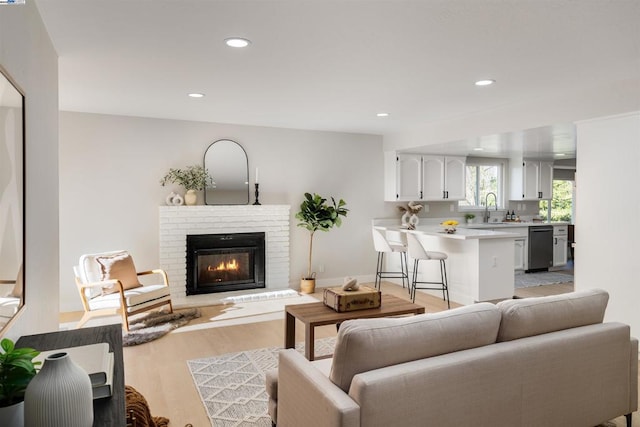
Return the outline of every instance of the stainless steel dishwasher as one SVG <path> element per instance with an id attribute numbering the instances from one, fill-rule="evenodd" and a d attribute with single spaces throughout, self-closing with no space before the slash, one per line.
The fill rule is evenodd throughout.
<path id="1" fill-rule="evenodd" d="M 546 270 L 553 265 L 553 226 L 549 225 L 542 226 L 529 226 L 528 242 L 529 244 L 528 257 L 528 272 Z"/>

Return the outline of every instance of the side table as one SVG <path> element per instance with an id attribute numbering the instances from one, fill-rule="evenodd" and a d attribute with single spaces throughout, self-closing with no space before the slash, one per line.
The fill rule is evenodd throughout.
<path id="1" fill-rule="evenodd" d="M 112 390 L 112 396 L 108 398 L 97 399 L 93 401 L 94 409 L 94 418 L 93 427 L 121 427 L 126 425 L 124 381 L 124 369 L 122 343 L 122 328 L 120 324 L 109 325 L 90 328 L 85 328 L 24 336 L 18 339 L 15 347 L 30 347 L 40 351 L 44 351 L 105 342 L 109 343 L 110 349 L 114 354 L 114 366 Z"/>

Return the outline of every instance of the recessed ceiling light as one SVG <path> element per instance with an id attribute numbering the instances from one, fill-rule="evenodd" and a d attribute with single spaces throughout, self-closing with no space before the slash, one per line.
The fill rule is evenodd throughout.
<path id="1" fill-rule="evenodd" d="M 561 157 L 567 156 L 566 155 L 566 153 L 556 153 L 556 156 Z"/>
<path id="2" fill-rule="evenodd" d="M 475 82 L 475 85 L 478 86 L 487 86 L 492 84 L 495 83 L 495 80 L 490 79 L 487 79 L 483 80 L 479 80 Z"/>
<path id="3" fill-rule="evenodd" d="M 231 37 L 233 38 L 229 38 L 225 39 L 225 41 L 226 45 L 230 47 L 241 48 L 246 47 L 251 43 L 250 40 L 243 38 L 235 37 Z"/>
<path id="4" fill-rule="evenodd" d="M 189 93 L 188 96 L 192 98 L 203 98 L 205 95 L 201 93 Z"/>
<path id="5" fill-rule="evenodd" d="M 381 112 L 382 113 L 377 113 L 377 117 L 388 117 L 389 115 L 389 113 Z"/>
<path id="6" fill-rule="evenodd" d="M 477 147 L 473 148 L 473 151 L 483 151 L 485 150 L 481 147 Z"/>

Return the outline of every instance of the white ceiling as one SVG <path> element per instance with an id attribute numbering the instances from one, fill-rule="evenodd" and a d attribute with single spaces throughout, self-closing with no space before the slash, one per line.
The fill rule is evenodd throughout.
<path id="1" fill-rule="evenodd" d="M 239 124 L 377 134 L 400 132 L 422 125 L 588 88 L 600 83 L 635 78 L 640 68 L 640 1 L 636 0 L 265 0 L 250 1 L 182 0 L 35 0 L 59 56 L 60 110 Z M 533 131 L 545 150 L 576 150 L 572 125 L 560 125 L 563 143 L 542 136 L 558 131 L 554 127 Z M 518 147 L 518 133 L 492 137 L 500 154 Z M 229 36 L 247 37 L 253 44 L 242 50 L 227 48 L 222 41 Z M 476 88 L 473 81 L 483 78 L 496 79 L 496 85 Z M 207 94 L 200 100 L 186 97 L 190 91 Z M 456 144 L 467 149 L 479 141 L 463 141 Z M 389 112 L 388 118 L 376 118 L 377 112 Z"/>

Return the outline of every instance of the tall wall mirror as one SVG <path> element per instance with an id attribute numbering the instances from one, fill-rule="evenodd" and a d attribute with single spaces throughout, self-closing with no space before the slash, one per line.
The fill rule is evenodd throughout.
<path id="1" fill-rule="evenodd" d="M 249 203 L 249 188 L 248 159 L 245 150 L 236 142 L 231 140 L 223 139 L 214 142 L 209 146 L 205 152 L 204 159 L 204 166 L 212 178 L 213 184 L 205 189 L 205 205 L 241 205 Z"/>
<path id="2" fill-rule="evenodd" d="M 6 72 L 0 66 L 0 333 L 24 305 L 24 217 L 24 96 L 12 82 Z"/>

